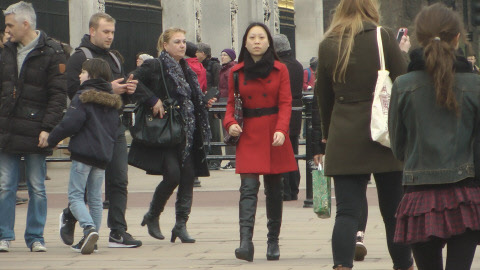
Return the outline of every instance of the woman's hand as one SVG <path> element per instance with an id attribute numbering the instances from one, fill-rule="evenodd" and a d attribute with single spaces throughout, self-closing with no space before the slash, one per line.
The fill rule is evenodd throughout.
<path id="1" fill-rule="evenodd" d="M 282 146 L 284 143 L 285 139 L 285 135 L 281 132 L 278 132 L 278 131 L 274 133 L 272 146 Z"/>
<path id="2" fill-rule="evenodd" d="M 210 99 L 208 102 L 206 106 L 209 108 L 211 108 L 214 102 L 215 103 L 217 100 L 217 98 L 213 97 L 215 98 Z"/>
<path id="3" fill-rule="evenodd" d="M 238 124 L 234 124 L 230 126 L 228 131 L 229 135 L 236 137 L 241 135 L 239 134 L 243 133 L 241 132 L 243 131 L 241 127 Z"/>
<path id="4" fill-rule="evenodd" d="M 313 160 L 316 166 L 319 166 L 317 165 L 322 164 L 322 168 L 323 166 L 323 162 L 322 160 L 324 155 L 322 154 L 316 154 L 318 155 L 314 155 Z"/>
<path id="5" fill-rule="evenodd" d="M 163 117 L 165 114 L 165 112 L 162 101 L 159 99 L 156 104 L 152 107 L 153 115 L 154 117 L 157 116 L 158 113 L 159 117 L 159 118 L 163 118 Z"/>

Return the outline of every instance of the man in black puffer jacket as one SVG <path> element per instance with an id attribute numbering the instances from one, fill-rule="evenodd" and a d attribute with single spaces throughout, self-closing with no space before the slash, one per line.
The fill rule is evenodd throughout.
<path id="1" fill-rule="evenodd" d="M 23 155 L 26 165 L 26 178 L 29 182 L 28 186 L 30 198 L 28 206 L 27 223 L 25 234 L 25 242 L 32 252 L 44 252 L 46 249 L 43 235 L 47 212 L 47 200 L 44 182 L 46 175 L 46 156 L 52 154 L 52 148 L 44 148 L 49 132 L 60 122 L 66 103 L 65 57 L 61 45 L 47 37 L 46 33 L 36 30 L 36 16 L 32 5 L 22 2 L 9 6 L 4 12 L 6 31 L 10 36 L 10 41 L 6 43 L 0 59 L 0 210 L 0 251 L 9 251 L 10 241 L 15 239 L 14 231 L 15 211 L 15 195 L 17 190 L 19 165 Z"/>

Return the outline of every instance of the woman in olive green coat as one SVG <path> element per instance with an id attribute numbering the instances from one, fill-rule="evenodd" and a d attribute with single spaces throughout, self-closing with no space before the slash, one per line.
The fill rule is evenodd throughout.
<path id="1" fill-rule="evenodd" d="M 342 0 L 338 6 L 331 25 L 319 47 L 319 61 L 317 69 L 317 82 L 315 88 L 321 117 L 323 138 L 326 142 L 325 175 L 333 176 L 337 206 L 337 212 L 332 238 L 334 269 L 352 269 L 355 249 L 355 238 L 363 207 L 367 207 L 366 189 L 370 174 L 374 174 L 378 193 L 380 209 L 385 224 L 388 248 L 393 262 L 394 269 L 410 269 L 413 264 L 410 248 L 392 242 L 395 228 L 395 212 L 402 195 L 402 165 L 393 155 L 391 149 L 372 141 L 370 131 L 371 108 L 377 76 L 377 72 L 380 68 L 376 32 L 379 21 L 378 4 L 376 0 Z M 390 78 L 394 81 L 396 77 L 406 72 L 406 66 L 394 35 L 391 31 L 381 28 L 386 67 L 390 72 Z"/>

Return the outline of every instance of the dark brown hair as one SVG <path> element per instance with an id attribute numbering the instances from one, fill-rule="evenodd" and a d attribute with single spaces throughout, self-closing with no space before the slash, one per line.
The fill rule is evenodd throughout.
<path id="1" fill-rule="evenodd" d="M 248 34 L 251 29 L 256 26 L 262 27 L 265 31 L 267 35 L 269 43 L 269 47 L 268 50 L 272 50 L 275 60 L 279 60 L 279 58 L 274 49 L 274 45 L 272 36 L 268 28 L 265 24 L 257 22 L 254 22 L 249 25 L 246 30 L 243 37 L 242 45 L 238 59 L 238 62 L 243 62 L 244 60 L 245 54 L 250 54 L 246 48 L 246 42 Z"/>
<path id="2" fill-rule="evenodd" d="M 111 69 L 109 65 L 105 60 L 98 58 L 94 58 L 90 59 L 87 59 L 82 65 L 82 69 L 88 72 L 90 79 L 96 79 L 100 78 L 105 80 L 106 81 L 110 82 L 112 77 Z"/>
<path id="3" fill-rule="evenodd" d="M 423 8 L 416 18 L 415 25 L 417 39 L 424 49 L 425 64 L 426 70 L 432 77 L 436 94 L 436 98 L 437 104 L 450 110 L 458 113 L 458 105 L 453 88 L 455 71 L 454 66 L 456 59 L 455 51 L 458 44 L 458 35 L 464 36 L 463 24 L 458 14 L 451 9 L 440 3 L 438 3 Z"/>

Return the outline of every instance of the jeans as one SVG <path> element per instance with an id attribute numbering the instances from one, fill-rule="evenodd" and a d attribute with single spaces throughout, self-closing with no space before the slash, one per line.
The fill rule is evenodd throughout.
<path id="1" fill-rule="evenodd" d="M 344 175 L 334 176 L 334 181 L 337 211 L 335 221 L 332 237 L 332 246 L 334 265 L 335 267 L 339 265 L 352 268 L 355 248 L 355 241 L 356 233 L 362 220 L 363 210 L 367 203 L 366 192 L 366 186 L 370 175 L 365 174 L 363 175 Z M 395 215 L 398 205 L 403 195 L 403 188 L 401 182 L 402 176 L 402 172 L 374 173 L 377 190 L 380 210 L 385 226 L 388 249 L 394 265 L 394 269 L 408 269 L 413 263 L 412 255 L 409 246 L 393 243 L 396 222 Z"/>
<path id="2" fill-rule="evenodd" d="M 125 219 L 125 213 L 127 205 L 127 197 L 128 193 L 127 189 L 128 183 L 128 157 L 127 144 L 125 134 L 126 127 L 122 123 L 118 128 L 114 145 L 112 159 L 108 164 L 105 170 L 105 193 L 107 199 L 108 197 L 110 203 L 108 213 L 107 224 L 111 231 L 121 233 L 127 231 L 127 223 Z"/>
<path id="3" fill-rule="evenodd" d="M 47 213 L 47 200 L 45 187 L 44 183 L 46 175 L 46 156 L 42 154 L 13 154 L 0 152 L 0 240 L 15 240 L 14 226 L 15 222 L 15 213 L 16 195 L 19 178 L 19 168 L 22 155 L 25 159 L 26 173 L 26 178 L 29 196 L 26 227 L 24 236 L 27 247 L 31 247 L 34 242 L 38 241 L 44 244 L 44 230 Z"/>
<path id="4" fill-rule="evenodd" d="M 72 160 L 68 190 L 68 197 L 70 205 L 69 208 L 72 213 L 79 223 L 82 228 L 89 226 L 94 226 L 97 231 L 100 230 L 103 206 L 102 201 L 102 186 L 105 175 L 105 171 L 102 169 L 73 160 Z M 85 194 L 85 190 L 87 190 L 87 202 L 89 207 L 88 211 L 84 200 Z"/>

